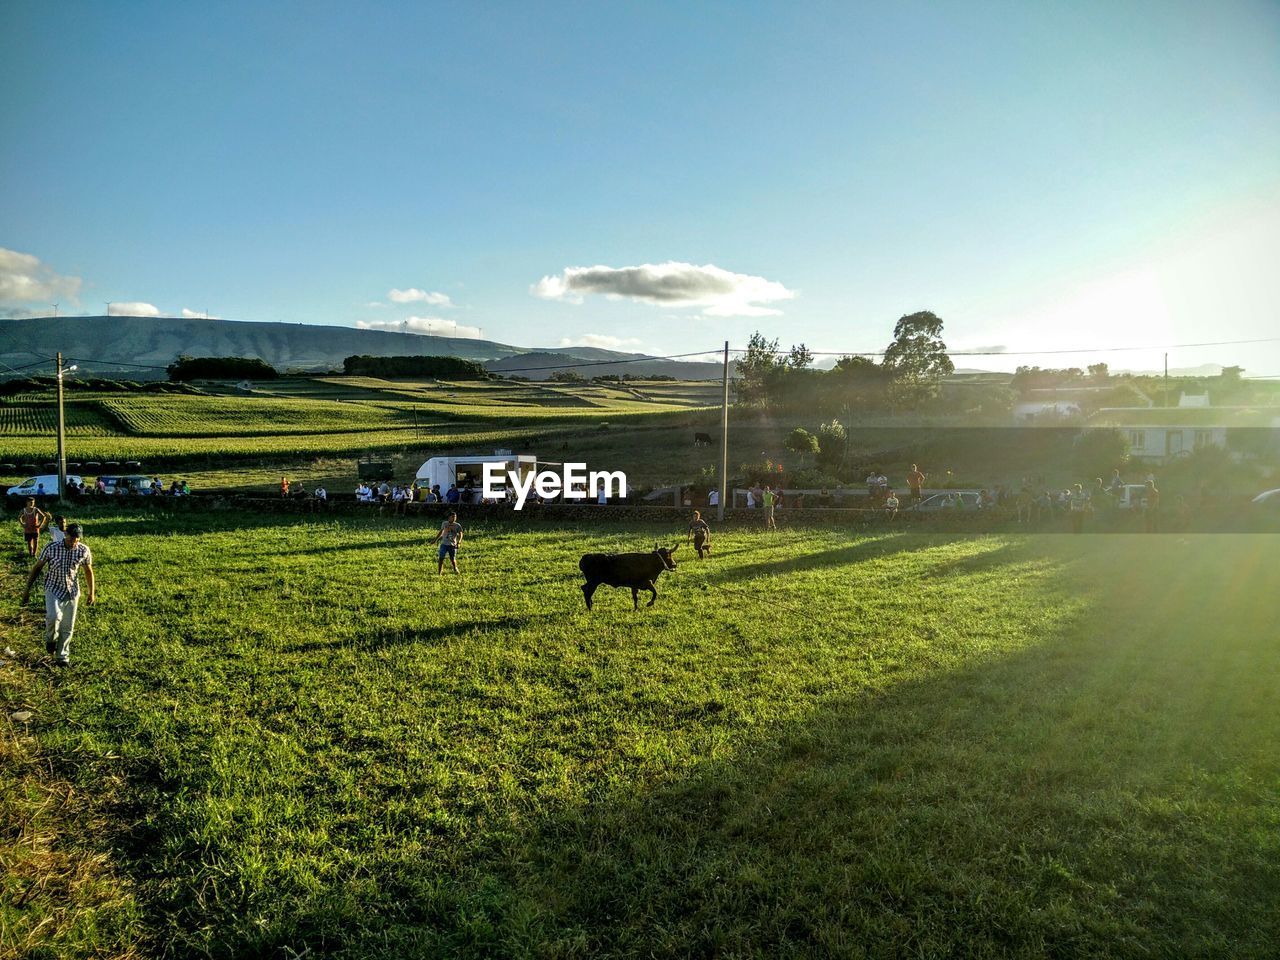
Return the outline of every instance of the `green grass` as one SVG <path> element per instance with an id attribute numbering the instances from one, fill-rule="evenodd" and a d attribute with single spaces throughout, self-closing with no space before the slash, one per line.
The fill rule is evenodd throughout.
<path id="1" fill-rule="evenodd" d="M 1273 622 L 1280 544 L 1273 537 L 857 537 L 837 531 L 720 532 L 715 558 L 662 577 L 657 607 L 633 613 L 628 593 L 604 588 L 591 615 L 582 608 L 575 559 L 586 549 L 647 549 L 661 528 L 479 524 L 460 555 L 463 577 L 436 577 L 425 523 L 266 518 L 232 514 L 87 517 L 103 595 L 77 630 L 74 668 L 58 678 L 37 669 L 23 693 L 39 710 L 33 733 L 50 773 L 93 804 L 62 813 L 60 852 L 105 859 L 80 912 L 44 892 L 0 900 L 0 932 L 50 958 L 134 948 L 142 955 L 279 956 L 941 956 L 1273 956 L 1280 934 L 1280 662 Z M 8 633 L 30 660 L 37 647 L 31 622 Z"/>
<path id="2" fill-rule="evenodd" d="M 357 378 L 337 378 L 332 381 L 290 381 L 269 385 L 253 395 L 79 394 L 66 405 L 69 459 L 81 462 L 136 459 L 169 464 L 201 458 L 274 458 L 287 462 L 316 457 L 348 457 L 367 452 L 420 451 L 511 444 L 531 435 L 595 429 L 601 421 L 667 426 L 710 400 L 699 385 L 684 385 L 684 393 L 645 399 L 634 390 L 588 384 L 572 386 L 510 383 L 406 383 Z M 0 400 L 0 461 L 45 460 L 54 456 L 54 398 L 32 395 Z"/>

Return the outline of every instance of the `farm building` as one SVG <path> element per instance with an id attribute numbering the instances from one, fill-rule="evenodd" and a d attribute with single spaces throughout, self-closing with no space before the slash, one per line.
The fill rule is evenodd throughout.
<path id="1" fill-rule="evenodd" d="M 1280 455 L 1280 407 L 1210 407 L 1207 396 L 1182 396 L 1178 407 L 1103 408 L 1088 420 L 1088 427 L 1114 427 L 1125 434 L 1133 458 L 1152 463 L 1163 463 L 1205 447 L 1227 448 L 1237 454 L 1274 458 Z"/>

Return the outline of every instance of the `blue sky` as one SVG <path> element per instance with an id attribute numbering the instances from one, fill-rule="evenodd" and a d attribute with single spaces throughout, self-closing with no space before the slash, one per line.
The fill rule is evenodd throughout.
<path id="1" fill-rule="evenodd" d="M 822 351 L 882 348 L 900 314 L 929 308 L 944 318 L 947 343 L 958 348 L 1055 349 L 1280 337 L 1280 6 L 1270 3 L 744 4 L 220 4 L 47 2 L 0 6 L 0 82 L 5 90 L 0 158 L 0 313 L 103 313 L 105 302 L 231 318 L 459 331 L 528 346 L 586 342 L 665 354 L 745 341 L 754 329 Z M 1280 374 L 1280 343 L 1174 351 L 1170 363 L 1240 362 L 1253 374 Z M 1161 352 L 984 358 L 963 364 L 1006 369 L 1019 362 L 1158 367 Z"/>

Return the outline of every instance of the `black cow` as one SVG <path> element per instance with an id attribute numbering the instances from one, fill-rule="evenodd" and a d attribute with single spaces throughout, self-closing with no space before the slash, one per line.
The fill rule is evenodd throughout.
<path id="1" fill-rule="evenodd" d="M 592 596 L 600 584 L 632 589 L 634 609 L 638 609 L 638 594 L 641 589 L 647 590 L 653 595 L 646 606 L 653 606 L 657 598 L 656 579 L 665 570 L 675 571 L 677 565 L 672 556 L 678 547 L 669 548 L 659 548 L 647 553 L 600 554 L 592 553 L 583 555 L 578 566 L 587 580 L 582 589 L 588 610 L 592 609 Z"/>
<path id="2" fill-rule="evenodd" d="M 713 439 L 709 433 L 701 432 L 695 432 L 694 439 L 694 446 L 709 446 L 713 444 Z"/>

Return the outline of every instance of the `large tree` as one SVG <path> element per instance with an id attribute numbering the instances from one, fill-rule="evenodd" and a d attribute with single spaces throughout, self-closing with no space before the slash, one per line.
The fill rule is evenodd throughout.
<path id="1" fill-rule="evenodd" d="M 783 365 L 778 360 L 778 339 L 768 340 L 758 330 L 750 338 L 746 352 L 734 362 L 737 375 L 735 386 L 738 399 L 742 404 L 767 406 L 770 398 L 770 391 Z"/>
<path id="2" fill-rule="evenodd" d="M 954 366 L 946 351 L 946 345 L 941 338 L 943 321 L 932 312 L 924 311 L 901 317 L 895 326 L 893 342 L 887 347 L 882 365 L 893 374 L 896 390 L 901 400 L 913 404 L 937 395 L 939 379 L 954 372 Z"/>

